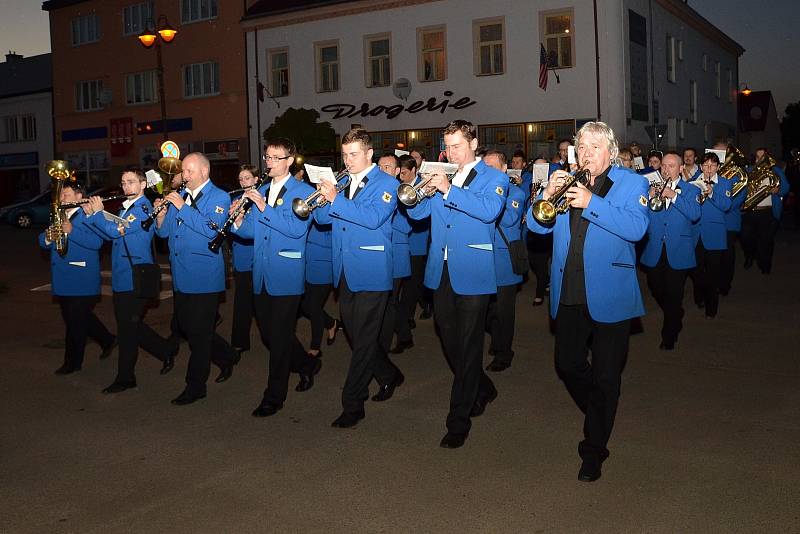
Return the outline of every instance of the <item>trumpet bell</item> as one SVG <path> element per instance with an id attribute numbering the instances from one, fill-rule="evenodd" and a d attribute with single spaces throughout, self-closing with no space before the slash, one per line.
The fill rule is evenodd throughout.
<path id="1" fill-rule="evenodd" d="M 47 172 L 50 177 L 59 180 L 64 180 L 69 179 L 71 175 L 70 171 L 68 167 L 68 162 L 64 160 L 53 160 L 48 162 L 47 167 Z"/>
<path id="2" fill-rule="evenodd" d="M 158 162 L 158 167 L 160 171 L 167 175 L 172 176 L 178 174 L 182 172 L 182 167 L 181 160 L 177 158 L 173 157 L 161 157 Z"/>
<path id="3" fill-rule="evenodd" d="M 419 196 L 418 191 L 413 185 L 404 183 L 398 186 L 397 195 L 398 200 L 403 204 L 407 206 L 412 207 L 416 205 L 420 200 Z"/>
<path id="4" fill-rule="evenodd" d="M 312 208 L 307 199 L 306 200 L 298 198 L 295 198 L 292 202 L 292 209 L 295 214 L 299 217 L 304 219 L 308 217 L 312 212 Z"/>
<path id="5" fill-rule="evenodd" d="M 539 199 L 533 203 L 531 210 L 534 217 L 538 222 L 546 224 L 552 223 L 556 219 L 557 210 L 554 204 L 548 200 Z"/>
<path id="6" fill-rule="evenodd" d="M 648 202 L 648 206 L 650 210 L 656 212 L 661 211 L 664 207 L 664 200 L 660 197 L 652 197 Z"/>

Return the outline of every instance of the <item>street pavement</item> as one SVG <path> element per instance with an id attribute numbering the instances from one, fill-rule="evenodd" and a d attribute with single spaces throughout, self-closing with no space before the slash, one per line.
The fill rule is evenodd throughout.
<path id="1" fill-rule="evenodd" d="M 740 249 L 733 291 L 721 300 L 718 318 L 709 322 L 692 303 L 687 281 L 685 327 L 674 352 L 659 351 L 661 315 L 640 276 L 648 314 L 641 321 L 643 332 L 632 337 L 618 415 L 602 479 L 589 485 L 576 480 L 582 419 L 553 370 L 553 339 L 549 332 L 546 306 L 532 307 L 532 282 L 518 293 L 514 366 L 493 377 L 500 395 L 474 423 L 465 447 L 455 450 L 439 449 L 452 381 L 431 322 L 417 319 L 414 349 L 393 358 L 407 378 L 388 403 L 366 403 L 366 418 L 353 430 L 333 429 L 350 352 L 344 335 L 324 349 L 323 368 L 310 392 L 295 393 L 293 376 L 285 408 L 273 417 L 258 420 L 249 414 L 260 400 L 266 380 L 266 353 L 253 326 L 252 347 L 226 384 L 209 383 L 207 399 L 179 408 L 168 402 L 182 391 L 189 346 L 183 343 L 174 372 L 160 377 L 160 362 L 141 352 L 137 369 L 138 389 L 115 395 L 99 393 L 115 377 L 116 355 L 99 362 L 99 346 L 90 343 L 82 371 L 62 378 L 52 374 L 62 361 L 64 326 L 49 291 L 30 291 L 49 283 L 49 265 L 35 244 L 36 231 L 0 227 L 5 260 L 0 264 L 0 366 L 0 533 L 283 532 L 626 532 L 800 532 L 800 351 L 798 347 L 798 291 L 800 284 L 800 231 L 789 221 L 778 235 L 773 274 L 743 269 Z M 173 301 L 166 297 L 146 318 L 160 332 L 167 333 Z M 229 337 L 233 294 L 229 288 L 218 332 Z M 95 310 L 113 332 L 115 327 L 109 296 Z M 309 323 L 302 318 L 297 325 L 301 341 L 308 342 Z"/>

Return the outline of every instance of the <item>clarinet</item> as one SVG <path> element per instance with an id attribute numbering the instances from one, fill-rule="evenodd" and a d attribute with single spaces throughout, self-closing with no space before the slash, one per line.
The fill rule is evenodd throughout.
<path id="1" fill-rule="evenodd" d="M 218 226 L 212 222 L 212 228 L 217 232 L 214 238 L 207 244 L 210 251 L 217 253 L 221 247 L 229 233 L 230 228 L 235 222 L 240 215 L 245 214 L 250 210 L 253 204 L 252 200 L 248 198 L 244 198 L 236 209 L 231 212 L 226 220 L 221 227 Z M 264 183 L 264 177 L 269 173 L 269 168 L 265 173 L 254 185 L 249 188 L 245 188 L 246 190 L 257 189 Z"/>
<path id="2" fill-rule="evenodd" d="M 149 229 L 156 220 L 157 216 L 165 209 L 171 204 L 168 202 L 163 202 L 163 203 L 155 207 L 150 215 L 145 219 L 141 221 L 141 226 L 143 230 L 148 231 Z M 184 180 L 175 191 L 177 193 L 182 193 L 186 186 L 186 182 Z"/>

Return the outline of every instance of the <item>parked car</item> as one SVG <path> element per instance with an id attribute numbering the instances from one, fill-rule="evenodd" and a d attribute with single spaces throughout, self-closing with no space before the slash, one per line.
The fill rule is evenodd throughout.
<path id="1" fill-rule="evenodd" d="M 28 228 L 34 224 L 47 224 L 49 221 L 50 191 L 49 189 L 26 201 L 13 204 L 0 208 L 0 221 L 9 223 L 21 228 Z"/>

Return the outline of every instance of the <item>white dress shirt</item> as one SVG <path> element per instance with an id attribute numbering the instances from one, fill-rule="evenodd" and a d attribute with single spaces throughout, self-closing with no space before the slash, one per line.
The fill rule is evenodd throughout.
<path id="1" fill-rule="evenodd" d="M 277 181 L 273 179 L 268 191 L 268 195 L 267 202 L 273 208 L 277 199 L 278 195 L 282 188 L 292 176 L 291 174 L 287 174 L 285 177 Z"/>
<path id="2" fill-rule="evenodd" d="M 373 162 L 370 166 L 358 173 L 350 173 L 350 182 L 348 192 L 348 198 L 352 198 L 355 192 L 356 191 L 366 175 L 369 174 L 376 165 Z"/>
<path id="3" fill-rule="evenodd" d="M 186 192 L 189 193 L 185 201 L 186 204 L 190 206 L 192 205 L 193 201 L 199 194 L 205 186 L 210 180 L 208 179 L 202 183 L 196 190 L 192 190 L 187 187 L 185 189 Z"/>

